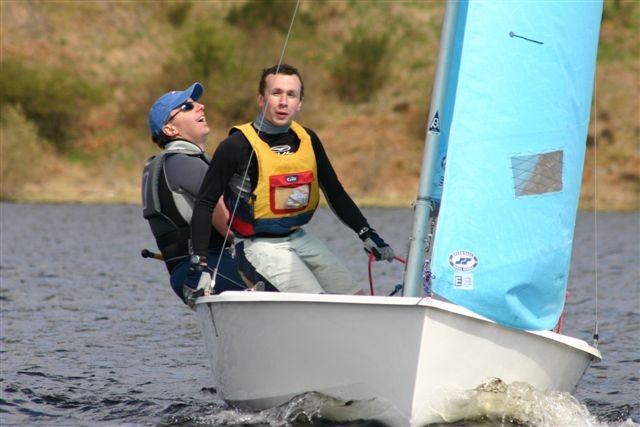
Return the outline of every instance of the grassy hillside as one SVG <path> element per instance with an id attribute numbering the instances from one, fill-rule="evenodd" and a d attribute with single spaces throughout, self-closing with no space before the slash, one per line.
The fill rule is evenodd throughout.
<path id="1" fill-rule="evenodd" d="M 279 60 L 295 2 L 287 0 L 211 1 L 205 0 L 113 1 L 1 0 L 0 111 L 0 198 L 6 200 L 46 202 L 139 202 L 139 174 L 145 158 L 157 151 L 148 136 L 147 111 L 156 97 L 168 90 L 182 88 L 197 80 L 207 87 L 203 98 L 212 130 L 207 149 L 211 153 L 232 124 L 252 119 L 256 113 L 254 97 L 260 70 Z M 305 79 L 306 97 L 300 121 L 318 131 L 347 190 L 362 203 L 409 205 L 416 193 L 426 120 L 444 6 L 442 1 L 302 0 L 284 58 L 301 69 Z M 633 0 L 606 0 L 598 60 L 595 107 L 590 128 L 581 207 L 608 210 L 640 210 L 640 103 L 637 96 L 640 92 L 640 2 Z"/>

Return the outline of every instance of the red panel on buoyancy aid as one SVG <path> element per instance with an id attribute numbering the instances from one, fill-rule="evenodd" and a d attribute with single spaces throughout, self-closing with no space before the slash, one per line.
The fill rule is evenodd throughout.
<path id="1" fill-rule="evenodd" d="M 251 236 L 255 234 L 255 232 L 253 224 L 242 220 L 240 217 L 235 216 L 231 224 L 232 230 L 236 233 L 240 234 L 242 236 Z"/>

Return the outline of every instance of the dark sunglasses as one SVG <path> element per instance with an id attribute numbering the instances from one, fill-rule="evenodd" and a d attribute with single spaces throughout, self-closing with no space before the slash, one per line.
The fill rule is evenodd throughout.
<path id="1" fill-rule="evenodd" d="M 188 101 L 179 106 L 179 110 L 168 118 L 165 123 L 168 123 L 176 116 L 181 112 L 185 111 L 189 111 L 193 109 L 194 107 L 194 102 Z"/>

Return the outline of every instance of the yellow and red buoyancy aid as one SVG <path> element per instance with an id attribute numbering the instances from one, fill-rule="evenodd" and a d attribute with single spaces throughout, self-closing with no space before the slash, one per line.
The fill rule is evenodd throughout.
<path id="1" fill-rule="evenodd" d="M 271 150 L 269 145 L 261 139 L 250 123 L 234 127 L 241 131 L 253 148 L 257 160 L 258 170 L 258 182 L 252 195 L 248 198 L 245 193 L 238 199 L 237 192 L 232 190 L 225 194 L 225 201 L 231 213 L 236 200 L 240 201 L 231 224 L 233 232 L 244 237 L 250 237 L 256 235 L 285 235 L 309 222 L 319 203 L 319 185 L 317 177 L 317 164 L 310 137 L 303 127 L 293 120 L 289 129 L 294 131 L 300 141 L 298 151 L 291 153 L 279 154 Z"/>

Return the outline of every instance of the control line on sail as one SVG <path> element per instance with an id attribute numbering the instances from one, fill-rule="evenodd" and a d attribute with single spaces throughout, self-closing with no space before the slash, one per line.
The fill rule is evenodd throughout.
<path id="1" fill-rule="evenodd" d="M 544 44 L 543 42 L 535 40 L 522 36 L 518 35 L 513 32 L 509 32 L 509 36 L 513 38 L 514 37 L 520 38 L 540 45 Z"/>

